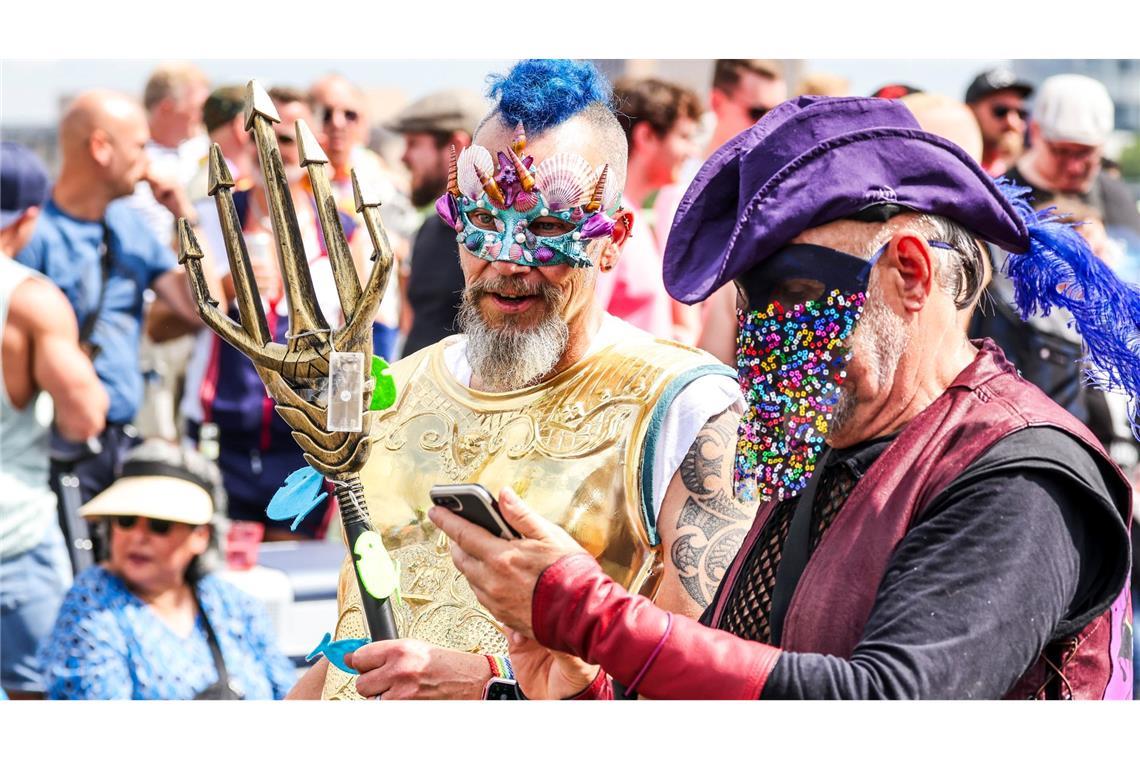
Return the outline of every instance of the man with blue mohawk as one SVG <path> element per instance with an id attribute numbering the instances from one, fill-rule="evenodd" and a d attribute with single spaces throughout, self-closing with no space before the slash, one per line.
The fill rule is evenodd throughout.
<path id="1" fill-rule="evenodd" d="M 521 493 L 534 508 L 575 537 L 622 588 L 653 598 L 665 608 L 693 618 L 701 614 L 742 539 L 752 514 L 730 498 L 731 448 L 743 403 L 734 372 L 704 352 L 655 338 L 608 315 L 594 300 L 595 279 L 612 269 L 630 232 L 630 215 L 621 206 L 628 144 L 609 104 L 610 86 L 591 64 L 561 60 L 520 61 L 506 76 L 493 77 L 489 95 L 499 101 L 475 132 L 473 144 L 452 159 L 447 191 L 435 208 L 453 231 L 466 283 L 460 316 L 462 333 L 406 357 L 390 369 L 399 391 L 396 403 L 380 414 L 372 429 L 372 455 L 361 474 L 372 521 L 399 567 L 402 603 L 394 606 L 401 639 L 368 644 L 344 659 L 359 677 L 321 663 L 305 676 L 293 696 L 404 698 L 475 698 L 515 694 L 503 627 L 477 601 L 449 555 L 447 540 L 426 517 L 429 489 L 436 484 L 479 483 L 504 500 Z M 357 584 L 346 561 L 338 595 L 337 641 L 365 636 Z"/>
<path id="2" fill-rule="evenodd" d="M 1010 252 L 1008 269 L 1021 315 L 1065 307 L 1081 335 L 1091 378 L 1131 395 L 1134 419 L 1140 394 L 1140 291 L 1116 278 L 1073 229 L 1029 208 L 1024 189 L 995 183 L 960 147 L 922 130 L 904 105 L 885 99 L 803 97 L 782 104 L 711 156 L 687 191 L 670 234 L 664 262 L 665 285 L 676 299 L 692 304 L 734 280 L 740 295 L 737 364 L 748 407 L 739 426 L 735 466 L 736 498 L 760 501 L 755 521 L 700 622 L 673 614 L 614 584 L 566 533 L 512 497 L 503 502 L 504 517 L 524 539 L 507 543 L 437 508 L 428 515 L 453 541 L 451 553 L 480 601 L 512 630 L 511 651 L 520 686 L 529 697 L 611 698 L 618 683 L 649 698 L 943 698 L 1128 699 L 1132 692 L 1129 533 L 1132 489 L 1090 431 L 1021 376 L 992 341 L 968 341 L 964 317 L 977 301 L 983 275 L 981 238 Z"/>

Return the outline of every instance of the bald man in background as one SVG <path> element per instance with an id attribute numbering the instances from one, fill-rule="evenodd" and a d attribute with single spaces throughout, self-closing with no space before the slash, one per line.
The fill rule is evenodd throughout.
<path id="1" fill-rule="evenodd" d="M 142 399 L 143 381 L 139 367 L 139 347 L 145 290 L 150 287 L 177 318 L 192 326 L 199 323 L 189 288 L 172 249 L 160 242 L 132 208 L 111 201 L 130 195 L 139 181 L 149 181 L 154 197 L 173 214 L 196 221 L 184 194 L 149 175 L 146 149 L 150 133 L 144 112 L 132 98 L 111 91 L 97 90 L 81 93 L 66 110 L 59 128 L 61 169 L 49 201 L 44 205 L 33 239 L 17 254 L 17 261 L 47 276 L 61 289 L 76 313 L 80 342 L 91 357 L 98 376 L 109 398 L 106 425 L 99 437 L 77 445 L 57 435 L 52 437 L 52 486 L 61 494 L 60 478 L 70 472 L 78 476 L 80 503 L 88 500 L 112 483 L 123 455 L 134 443 L 132 424 Z"/>
<path id="2" fill-rule="evenodd" d="M 964 103 L 948 96 L 929 92 L 919 92 L 904 96 L 900 100 L 911 112 L 924 130 L 952 141 L 980 163 L 983 152 L 983 136 L 971 109 Z"/>

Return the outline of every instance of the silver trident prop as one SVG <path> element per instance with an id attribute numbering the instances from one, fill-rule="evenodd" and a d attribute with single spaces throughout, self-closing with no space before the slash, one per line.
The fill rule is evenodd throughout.
<path id="1" fill-rule="evenodd" d="M 353 553 L 366 617 L 373 641 L 397 637 L 388 595 L 395 589 L 395 570 L 369 520 L 359 473 L 371 452 L 370 429 L 375 412 L 365 411 L 360 431 L 331 431 L 327 426 L 330 354 L 340 352 L 363 354 L 363 409 L 368 409 L 376 381 L 368 374 L 372 345 L 372 323 L 392 269 L 393 255 L 379 214 L 380 200 L 352 173 L 355 202 L 372 242 L 374 266 L 362 290 L 324 166 L 329 161 L 309 127 L 301 120 L 295 124 L 302 166 L 307 170 L 346 325 L 331 330 L 318 305 L 292 198 L 272 123 L 281 120 L 267 92 L 253 79 L 248 83 L 245 130 L 253 132 L 264 178 L 272 226 L 288 304 L 290 331 L 284 344 L 272 342 L 231 191 L 234 184 L 218 144 L 212 144 L 209 159 L 209 194 L 215 199 L 233 279 L 240 324 L 225 314 L 210 296 L 203 273 L 199 243 L 186 219 L 179 219 L 180 263 L 186 265 L 199 315 L 213 331 L 252 360 L 280 416 L 288 423 L 307 463 L 335 484 L 348 545 Z"/>

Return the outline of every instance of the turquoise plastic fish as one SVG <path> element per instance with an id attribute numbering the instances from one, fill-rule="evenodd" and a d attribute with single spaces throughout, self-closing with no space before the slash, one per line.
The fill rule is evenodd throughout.
<path id="1" fill-rule="evenodd" d="M 308 663 L 322 655 L 326 657 L 332 665 L 345 672 L 352 675 L 359 675 L 358 671 L 346 665 L 343 658 L 348 654 L 355 651 L 364 645 L 369 643 L 369 639 L 361 638 L 345 639 L 332 642 L 332 635 L 326 632 L 317 647 L 305 658 Z"/>
<path id="2" fill-rule="evenodd" d="M 285 484 L 278 489 L 271 500 L 266 511 L 269 518 L 273 520 L 286 520 L 294 518 L 289 530 L 295 531 L 305 517 L 324 501 L 328 495 L 323 489 L 324 477 L 311 466 L 306 466 L 290 474 L 286 479 Z"/>

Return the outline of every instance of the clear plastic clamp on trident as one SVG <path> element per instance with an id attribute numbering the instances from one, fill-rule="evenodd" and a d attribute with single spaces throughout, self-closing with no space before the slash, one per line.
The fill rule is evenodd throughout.
<path id="1" fill-rule="evenodd" d="M 245 130 L 253 132 L 264 179 L 273 232 L 288 304 L 290 331 L 284 344 L 272 340 L 256 285 L 232 192 L 234 183 L 218 145 L 211 145 L 209 160 L 209 194 L 215 199 L 230 264 L 240 323 L 228 317 L 211 297 L 202 271 L 202 250 L 187 220 L 179 219 L 180 262 L 186 266 L 200 317 L 214 332 L 252 360 L 280 416 L 288 423 L 307 463 L 335 485 L 343 525 L 356 570 L 367 622 L 372 640 L 392 639 L 397 635 L 389 597 L 396 591 L 396 571 L 370 521 L 358 473 L 370 455 L 371 399 L 376 380 L 370 376 L 373 319 L 391 273 L 394 258 L 379 213 L 380 201 L 352 172 L 356 208 L 363 218 L 374 248 L 372 271 L 362 289 L 344 233 L 325 166 L 328 160 L 310 128 L 302 120 L 295 123 L 301 163 L 308 173 L 345 323 L 342 328 L 330 329 L 318 306 L 296 214 L 272 123 L 281 121 L 267 93 L 254 79 L 248 83 Z"/>

